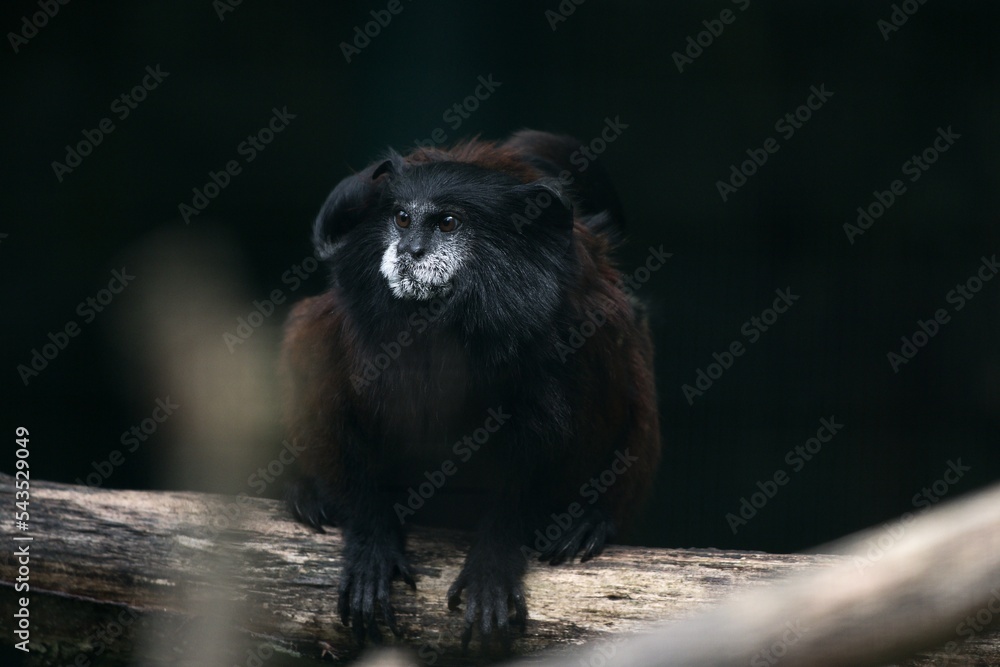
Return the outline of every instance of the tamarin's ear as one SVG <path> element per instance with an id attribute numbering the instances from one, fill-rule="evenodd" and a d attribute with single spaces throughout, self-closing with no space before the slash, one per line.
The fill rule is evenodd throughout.
<path id="1" fill-rule="evenodd" d="M 371 176 L 371 180 L 375 180 L 385 174 L 392 176 L 396 175 L 403 169 L 403 159 L 399 154 L 391 150 L 388 158 L 377 164 L 374 169 Z"/>
<path id="2" fill-rule="evenodd" d="M 382 188 L 389 180 L 404 168 L 403 158 L 394 151 L 390 151 L 386 159 L 373 163 L 361 171 L 345 178 L 335 187 L 328 197 L 314 223 L 312 240 L 317 257 L 322 260 L 330 259 L 339 247 L 342 237 L 363 220 L 365 216 L 377 202 Z"/>
<path id="3" fill-rule="evenodd" d="M 544 230 L 571 233 L 573 228 L 573 203 L 560 182 L 553 178 L 545 178 L 528 184 L 517 186 L 513 193 L 516 199 L 519 215 L 512 216 L 518 232 L 526 233 L 526 223 Z"/>

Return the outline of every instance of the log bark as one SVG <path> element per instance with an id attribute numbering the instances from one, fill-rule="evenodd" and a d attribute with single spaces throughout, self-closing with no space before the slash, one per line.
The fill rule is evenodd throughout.
<path id="1" fill-rule="evenodd" d="M 32 657 L 38 664 L 74 664 L 82 654 L 86 659 L 204 664 L 204 645 L 225 646 L 222 658 L 246 665 L 248 650 L 267 660 L 273 652 L 348 661 L 359 653 L 336 614 L 336 590 L 341 564 L 341 536 L 335 529 L 321 535 L 293 522 L 279 502 L 248 497 L 234 498 L 192 493 L 115 491 L 32 481 L 29 530 L 17 536 L 30 536 L 30 593 L 13 592 L 20 565 L 8 547 L 0 559 L 0 581 L 6 590 L 0 606 L 5 619 L 12 618 L 21 596 L 30 596 Z M 524 655 L 638 631 L 654 622 L 687 617 L 735 593 L 763 589 L 778 577 L 834 569 L 850 562 L 842 555 L 780 555 L 700 549 L 655 549 L 615 546 L 589 563 L 558 566 L 532 565 L 526 578 L 530 615 L 527 632 L 514 643 L 515 654 Z M 458 665 L 496 660 L 496 654 L 463 653 L 460 648 L 461 613 L 447 611 L 445 591 L 457 575 L 470 540 L 466 534 L 417 529 L 409 537 L 408 549 L 418 577 L 416 593 L 397 582 L 393 597 L 404 638 L 388 642 L 406 647 L 412 664 Z M 983 632 L 961 643 L 961 651 L 914 656 L 906 665 L 1000 664 L 1000 642 L 995 634 Z M 14 506 L 14 480 L 0 474 L 0 504 Z M 717 627 L 701 640 L 710 643 L 726 629 Z M 3 642 L 15 641 L 5 632 Z"/>

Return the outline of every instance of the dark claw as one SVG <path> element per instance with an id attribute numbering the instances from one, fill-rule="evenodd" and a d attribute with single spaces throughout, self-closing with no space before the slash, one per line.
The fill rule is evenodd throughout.
<path id="1" fill-rule="evenodd" d="M 338 614 L 342 623 L 345 627 L 350 625 L 350 606 L 347 594 L 347 578 L 345 575 L 341 580 L 338 593 Z"/>
<path id="2" fill-rule="evenodd" d="M 471 597 L 467 602 L 465 616 L 464 620 L 465 624 L 462 636 L 462 649 L 467 649 L 472 636 L 476 618 L 479 612 L 479 603 L 477 597 Z"/>
<path id="3" fill-rule="evenodd" d="M 592 533 L 590 538 L 584 547 L 580 561 L 585 562 L 599 555 L 603 552 L 608 534 L 608 529 L 606 524 L 599 524 Z"/>
<path id="4" fill-rule="evenodd" d="M 498 591 L 494 597 L 488 597 L 482 616 L 481 630 L 485 645 L 489 637 L 494 636 L 498 637 L 505 648 L 510 645 L 509 620 L 509 598 L 513 594 L 507 594 Z"/>
<path id="5" fill-rule="evenodd" d="M 449 610 L 454 611 L 460 607 L 461 603 L 461 593 L 465 586 L 465 575 L 463 571 L 449 589 L 447 594 Z"/>
<path id="6" fill-rule="evenodd" d="M 538 560 L 553 565 L 558 565 L 573 559 L 576 555 L 580 554 L 580 562 L 585 562 L 602 553 L 606 543 L 614 534 L 614 525 L 610 517 L 602 511 L 596 509 L 583 517 L 564 534 L 539 555 Z"/>
<path id="7" fill-rule="evenodd" d="M 411 569 L 402 553 L 391 545 L 359 547 L 349 544 L 344 572 L 341 579 L 338 594 L 338 613 L 343 624 L 351 628 L 353 636 L 359 645 L 364 645 L 366 639 L 379 644 L 383 639 L 379 619 L 396 636 L 402 636 L 391 600 L 392 579 L 397 573 L 412 589 L 416 586 Z"/>
<path id="8" fill-rule="evenodd" d="M 487 650 L 492 639 L 498 639 L 504 651 L 508 651 L 511 643 L 510 627 L 514 625 L 523 631 L 526 625 L 527 605 L 519 574 L 510 573 L 506 576 L 500 573 L 501 568 L 471 569 L 467 566 L 448 591 L 448 608 L 455 611 L 461 606 L 463 590 L 466 598 L 463 629 L 461 637 L 463 650 L 467 649 L 477 626 L 480 632 L 482 648 Z"/>
<path id="9" fill-rule="evenodd" d="M 388 595 L 385 595 L 385 602 L 380 602 L 383 612 L 383 620 L 385 624 L 396 637 L 400 637 L 401 633 L 398 626 L 395 615 L 394 610 L 388 600 Z"/>
<path id="10" fill-rule="evenodd" d="M 331 518 L 335 515 L 334 509 L 326 495 L 317 482 L 311 478 L 301 478 L 292 483 L 286 491 L 286 502 L 292 514 L 296 520 L 311 527 L 319 532 L 324 533 L 323 524 L 334 525 L 335 521 Z"/>
<path id="11" fill-rule="evenodd" d="M 514 620 L 513 624 L 519 627 L 522 632 L 525 630 L 528 613 L 527 609 L 526 600 L 523 590 L 516 590 L 512 596 L 514 602 L 515 610 Z"/>
<path id="12" fill-rule="evenodd" d="M 293 501 L 293 514 L 297 520 L 313 528 L 319 532 L 325 533 L 321 523 L 315 514 L 303 511 L 298 501 Z"/>
<path id="13" fill-rule="evenodd" d="M 550 562 L 553 565 L 558 565 L 567 560 L 571 560 L 578 552 L 583 541 L 592 530 L 592 525 L 589 521 L 585 521 L 578 526 L 564 543 L 562 547 L 557 550 Z"/>
<path id="14" fill-rule="evenodd" d="M 414 577 L 408 563 L 402 562 L 397 564 L 396 569 L 401 578 L 412 590 L 416 590 L 416 585 Z"/>

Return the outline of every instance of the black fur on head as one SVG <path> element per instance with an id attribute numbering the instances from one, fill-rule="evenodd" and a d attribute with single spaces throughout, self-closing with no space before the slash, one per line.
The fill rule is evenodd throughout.
<path id="1" fill-rule="evenodd" d="M 363 220 L 377 200 L 380 187 L 384 183 L 386 174 L 394 173 L 402 169 L 403 159 L 398 153 L 390 150 L 384 159 L 373 163 L 363 170 L 345 178 L 336 186 L 327 198 L 314 223 L 312 240 L 317 257 L 321 260 L 328 260 L 334 257 L 341 247 L 340 242 L 347 233 Z"/>
<path id="2" fill-rule="evenodd" d="M 412 314 L 433 304 L 436 325 L 457 332 L 472 349 L 480 349 L 496 362 L 511 357 L 520 344 L 546 333 L 577 269 L 573 243 L 573 216 L 569 200 L 552 178 L 524 184 L 507 173 L 464 162 L 443 160 L 410 164 L 393 152 L 388 157 L 341 181 L 328 198 L 316 222 L 313 239 L 317 254 L 329 266 L 334 287 L 339 289 L 362 336 L 376 341 L 394 337 L 405 328 Z M 442 221 L 449 217 L 458 222 L 455 230 L 443 231 Z"/>

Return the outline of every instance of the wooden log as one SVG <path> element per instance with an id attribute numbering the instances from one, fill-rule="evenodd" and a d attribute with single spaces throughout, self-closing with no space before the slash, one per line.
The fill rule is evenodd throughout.
<path id="1" fill-rule="evenodd" d="M 336 590 L 341 564 L 341 536 L 335 529 L 321 535 L 293 522 L 279 502 L 242 496 L 237 498 L 191 493 L 114 491 L 32 481 L 30 507 L 30 549 L 31 651 L 38 664 L 81 664 L 99 655 L 103 660 L 176 662 L 189 650 L 203 651 L 206 642 L 226 648 L 226 659 L 245 665 L 249 654 L 269 659 L 274 652 L 348 661 L 359 653 L 336 615 Z M 532 565 L 527 576 L 530 617 L 526 634 L 515 642 L 514 654 L 522 655 L 637 631 L 656 621 L 679 619 L 711 607 L 732 593 L 766 587 L 777 577 L 844 566 L 843 555 L 779 555 L 699 549 L 682 550 L 615 546 L 589 563 L 558 566 Z M 461 613 L 447 611 L 445 591 L 457 575 L 470 542 L 467 534 L 417 529 L 409 537 L 408 550 L 418 577 L 416 593 L 397 582 L 393 595 L 404 638 L 388 642 L 407 647 L 413 664 L 457 665 L 497 659 L 496 654 L 463 653 L 460 648 Z M 1000 657 L 996 635 L 981 633 L 947 656 L 986 665 Z M 0 560 L 0 580 L 10 592 L 18 575 L 19 564 L 8 547 Z M 0 502 L 14 506 L 14 479 L 0 474 Z M 10 620 L 23 593 L 2 595 L 0 614 Z M 943 664 L 928 654 L 906 663 L 916 665 Z"/>

